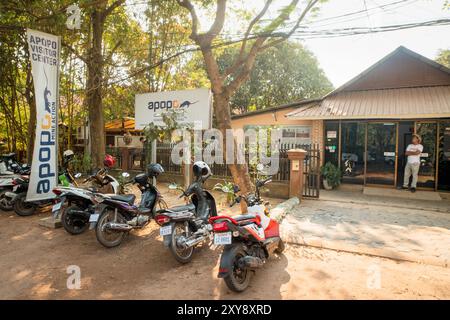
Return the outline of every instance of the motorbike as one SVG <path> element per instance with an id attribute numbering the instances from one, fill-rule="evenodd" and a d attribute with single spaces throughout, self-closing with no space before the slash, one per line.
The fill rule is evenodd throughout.
<path id="1" fill-rule="evenodd" d="M 5 176 L 16 174 L 21 174 L 25 175 L 30 173 L 31 167 L 29 164 L 20 164 L 16 159 L 16 154 L 14 153 L 10 153 L 8 154 L 4 154 L 0 156 L 0 177 Z"/>
<path id="2" fill-rule="evenodd" d="M 178 262 L 185 264 L 192 260 L 194 251 L 198 244 L 212 240 L 212 228 L 208 221 L 209 218 L 217 215 L 217 211 L 214 197 L 202 187 L 204 183 L 212 173 L 206 163 L 202 162 L 195 162 L 193 168 L 196 180 L 184 191 L 180 197 L 190 198 L 190 204 L 173 207 L 159 211 L 155 217 L 155 221 L 161 226 L 160 230 L 160 234 L 163 238 L 164 245 L 169 248 L 171 253 Z"/>
<path id="3" fill-rule="evenodd" d="M 31 167 L 27 164 L 21 164 L 16 161 L 16 156 L 14 152 L 9 154 L 0 155 L 0 209 L 4 211 L 9 211 L 13 209 L 13 205 L 10 200 L 6 195 L 7 192 L 12 192 L 15 187 L 13 183 L 14 178 L 18 178 L 22 175 L 29 175 Z"/>
<path id="4" fill-rule="evenodd" d="M 249 286 L 251 278 L 256 269 L 261 268 L 270 256 L 275 252 L 281 254 L 284 249 L 284 244 L 280 236 L 279 225 L 277 221 L 269 217 L 268 203 L 264 203 L 260 196 L 260 188 L 272 181 L 270 177 L 263 180 L 256 179 L 255 183 L 256 191 L 246 196 L 236 194 L 240 191 L 238 186 L 234 186 L 235 199 L 231 205 L 245 201 L 248 208 L 248 214 L 233 216 L 221 216 L 211 217 L 209 220 L 212 225 L 214 236 L 214 245 L 225 246 L 221 256 L 218 277 L 223 278 L 228 288 L 236 292 L 242 292 Z"/>
<path id="5" fill-rule="evenodd" d="M 98 189 L 92 187 L 86 188 L 59 186 L 53 189 L 53 191 L 57 197 L 56 202 L 52 208 L 52 214 L 55 219 L 59 216 L 61 217 L 61 222 L 64 228 L 69 234 L 76 235 L 83 233 L 88 229 L 90 225 L 89 220 L 92 213 L 93 215 L 95 205 L 93 198 Z M 100 179 L 102 184 L 106 181 L 111 184 L 111 187 L 116 195 L 121 191 L 120 183 L 112 176 L 109 178 Z M 83 184 L 87 183 L 95 179 L 99 179 L 99 175 L 98 173 L 89 177 L 83 181 Z M 123 179 L 127 178 L 131 175 L 124 171 L 121 175 Z M 67 202 L 67 208 L 63 207 Z"/>
<path id="6" fill-rule="evenodd" d="M 22 216 L 28 216 L 32 215 L 37 208 L 47 206 L 53 203 L 55 199 L 50 199 L 34 201 L 26 201 L 26 197 L 28 189 L 29 183 L 29 176 L 22 175 L 22 176 L 14 178 L 12 182 L 13 186 L 12 192 L 5 192 L 6 201 L 12 205 L 14 210 L 17 215 Z M 71 184 L 75 182 L 73 175 L 68 172 L 64 175 Z M 64 183 L 60 175 L 59 177 L 59 183 Z"/>
<path id="7" fill-rule="evenodd" d="M 120 195 L 108 195 L 96 193 L 93 200 L 96 204 L 95 209 L 95 213 L 90 215 L 89 221 L 95 228 L 97 240 L 104 246 L 108 248 L 115 247 L 121 244 L 126 236 L 131 230 L 145 227 L 150 221 L 157 211 L 157 206 L 161 209 L 168 207 L 163 199 L 162 195 L 152 183 L 153 178 L 164 172 L 162 166 L 158 164 L 150 164 L 146 173 L 141 173 L 135 176 L 133 182 L 142 192 L 140 205 L 134 205 L 136 197 L 134 194 Z"/>

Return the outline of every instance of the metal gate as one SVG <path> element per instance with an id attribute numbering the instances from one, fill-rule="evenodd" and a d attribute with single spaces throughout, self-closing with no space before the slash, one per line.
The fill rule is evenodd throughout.
<path id="1" fill-rule="evenodd" d="M 304 148 L 307 152 L 304 162 L 303 169 L 303 196 L 313 198 L 319 198 L 320 182 L 320 148 L 318 144 L 311 144 L 308 148 Z"/>

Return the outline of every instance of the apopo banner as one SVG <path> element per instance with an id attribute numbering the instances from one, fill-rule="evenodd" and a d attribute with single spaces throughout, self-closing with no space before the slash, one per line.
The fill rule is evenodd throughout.
<path id="1" fill-rule="evenodd" d="M 27 38 L 35 91 L 36 107 L 36 131 L 29 188 L 27 194 L 27 201 L 32 200 L 40 200 L 54 197 L 52 190 L 57 184 L 58 178 L 57 144 L 58 140 L 58 121 L 57 116 L 59 100 L 59 71 L 60 49 L 60 37 L 34 30 L 27 29 Z"/>

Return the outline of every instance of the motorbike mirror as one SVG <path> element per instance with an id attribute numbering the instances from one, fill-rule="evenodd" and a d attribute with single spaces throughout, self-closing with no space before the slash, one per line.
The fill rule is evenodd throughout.
<path id="1" fill-rule="evenodd" d="M 81 173 L 77 173 L 74 175 L 74 179 L 75 178 L 77 179 L 81 177 Z"/>
<path id="2" fill-rule="evenodd" d="M 262 170 L 263 172 L 264 167 L 265 166 L 261 163 L 259 163 L 259 165 L 258 163 L 256 167 L 257 171 L 261 172 Z"/>
<path id="3" fill-rule="evenodd" d="M 131 175 L 127 172 L 122 172 L 122 174 L 121 174 L 123 178 L 127 178 Z"/>
<path id="4" fill-rule="evenodd" d="M 234 193 L 236 193 L 240 191 L 240 189 L 238 185 L 234 185 L 233 188 Z"/>

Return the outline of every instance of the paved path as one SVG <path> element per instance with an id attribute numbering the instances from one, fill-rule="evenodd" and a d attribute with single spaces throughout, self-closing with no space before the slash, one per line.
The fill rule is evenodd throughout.
<path id="1" fill-rule="evenodd" d="M 450 214 L 428 210 L 421 210 L 369 203 L 351 203 L 343 201 L 333 201 L 329 199 L 327 201 L 317 200 L 305 200 L 298 206 L 284 220 L 281 227 L 283 237 L 287 242 L 371 255 L 448 267 L 450 267 Z"/>

